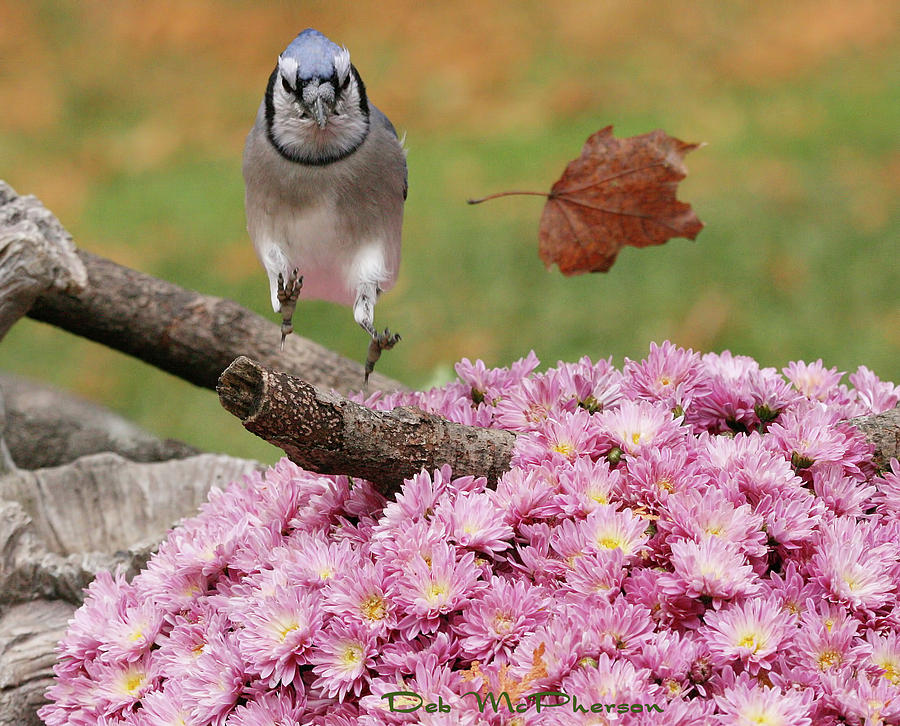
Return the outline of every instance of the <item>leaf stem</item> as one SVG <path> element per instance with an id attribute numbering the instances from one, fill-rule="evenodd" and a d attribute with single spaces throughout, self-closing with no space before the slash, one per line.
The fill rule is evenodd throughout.
<path id="1" fill-rule="evenodd" d="M 540 196 L 547 198 L 550 196 L 548 193 L 531 191 L 505 191 L 496 193 L 477 199 L 468 199 L 467 203 L 471 205 L 478 204 L 490 200 L 502 197 L 519 195 Z"/>

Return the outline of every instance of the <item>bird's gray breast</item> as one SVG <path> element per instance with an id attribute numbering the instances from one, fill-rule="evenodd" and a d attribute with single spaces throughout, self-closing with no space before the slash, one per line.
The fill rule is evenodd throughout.
<path id="1" fill-rule="evenodd" d="M 304 295 L 346 303 L 352 302 L 356 258 L 362 250 L 376 249 L 384 259 L 382 289 L 388 289 L 396 278 L 400 257 L 400 242 L 406 175 L 405 155 L 394 133 L 379 111 L 363 144 L 349 157 L 328 165 L 314 166 L 291 162 L 279 155 L 265 136 L 265 119 L 259 115 L 245 147 L 243 166 L 245 180 L 248 230 L 261 261 L 271 274 L 280 252 L 289 270 L 296 266 L 304 277 Z"/>

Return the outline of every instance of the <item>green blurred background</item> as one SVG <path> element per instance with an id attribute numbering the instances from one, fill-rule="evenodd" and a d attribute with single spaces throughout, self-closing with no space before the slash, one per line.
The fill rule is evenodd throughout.
<path id="1" fill-rule="evenodd" d="M 273 319 L 264 276 L 244 229 L 240 151 L 277 55 L 295 33 L 312 25 L 349 48 L 375 103 L 408 135 L 410 186 L 400 280 L 377 307 L 376 322 L 402 332 L 404 342 L 380 361 L 378 370 L 415 387 L 446 381 L 461 356 L 503 366 L 534 348 L 544 365 L 580 357 L 643 357 L 650 341 L 670 340 L 703 351 L 732 350 L 779 368 L 794 359 L 817 360 L 851 371 L 865 363 L 884 379 L 900 380 L 899 248 L 900 4 L 893 0 L 765 2 L 761 3 L 628 1 L 293 2 L 194 1 L 54 2 L 0 0 L 0 176 L 20 192 L 38 195 L 87 250 L 202 292 L 229 297 Z M 624 250 L 610 273 L 569 278 L 544 269 L 537 256 L 538 197 L 509 198 L 470 208 L 464 199 L 506 189 L 547 190 L 590 133 L 609 123 L 620 137 L 662 128 L 681 139 L 708 143 L 686 159 L 691 173 L 678 192 L 707 224 L 695 243 L 676 238 L 664 247 Z M 247 434 L 214 396 L 128 357 L 25 319 L 0 344 L 0 368 L 51 382 L 109 406 L 161 435 L 180 438 L 203 448 L 273 461 L 280 452 Z M 348 356 L 363 359 L 367 342 L 347 309 L 305 301 L 294 318 L 301 333 Z"/>

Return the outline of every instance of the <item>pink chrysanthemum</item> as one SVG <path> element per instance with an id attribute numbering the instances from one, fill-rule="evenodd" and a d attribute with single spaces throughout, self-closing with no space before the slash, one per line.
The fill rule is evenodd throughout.
<path id="1" fill-rule="evenodd" d="M 269 682 L 271 687 L 299 682 L 300 674 L 298 667 L 308 662 L 308 652 L 322 627 L 323 617 L 320 596 L 314 591 L 294 585 L 276 584 L 271 592 L 247 599 L 229 612 L 230 619 L 241 628 L 240 651 L 251 671 Z"/>
<path id="2" fill-rule="evenodd" d="M 816 604 L 808 603 L 806 612 L 801 616 L 799 627 L 794 636 L 794 659 L 799 665 L 817 673 L 837 673 L 849 667 L 856 667 L 869 651 L 868 645 L 857 637 L 859 623 L 849 615 L 844 607 L 821 602 Z"/>
<path id="3" fill-rule="evenodd" d="M 99 646 L 100 651 L 107 654 L 110 659 L 128 662 L 137 660 L 147 653 L 159 634 L 163 623 L 163 613 L 155 603 L 145 601 L 129 607 L 119 616 L 111 619 L 107 624 L 103 642 Z"/>
<path id="4" fill-rule="evenodd" d="M 708 535 L 733 545 L 748 557 L 760 557 L 766 554 L 766 535 L 763 529 L 763 517 L 753 512 L 748 504 L 735 505 L 716 489 L 710 488 L 705 491 L 692 490 L 668 498 L 662 515 L 657 524 L 659 531 L 671 537 L 700 541 Z"/>
<path id="5" fill-rule="evenodd" d="M 492 556 L 508 548 L 513 535 L 513 529 L 503 521 L 503 512 L 494 505 L 490 496 L 486 493 L 462 492 L 452 500 L 444 500 L 435 510 L 435 521 L 443 526 L 450 540 L 464 548 L 488 554 Z"/>
<path id="6" fill-rule="evenodd" d="M 336 542 L 319 532 L 309 534 L 303 530 L 294 534 L 272 553 L 275 578 L 285 581 L 314 588 L 322 588 L 341 576 L 357 571 L 359 564 L 359 554 L 355 552 L 348 541 Z"/>
<path id="7" fill-rule="evenodd" d="M 579 457 L 571 465 L 562 465 L 555 468 L 558 482 L 558 495 L 553 507 L 554 514 L 583 517 L 595 510 L 622 498 L 623 482 L 622 472 L 615 470 L 611 470 L 608 462 L 604 460 L 595 462 L 589 457 Z"/>
<path id="8" fill-rule="evenodd" d="M 431 635 L 421 635 L 414 639 L 391 640 L 380 649 L 376 667 L 380 677 L 391 679 L 415 673 L 420 664 L 448 665 L 455 661 L 460 653 L 459 639 L 448 631 L 440 631 Z"/>
<path id="9" fill-rule="evenodd" d="M 859 672 L 854 676 L 846 673 L 824 679 L 825 690 L 829 692 L 829 700 L 835 710 L 845 719 L 844 723 L 861 723 L 867 726 L 887 726 L 900 722 L 900 687 L 883 678 Z"/>
<path id="10" fill-rule="evenodd" d="M 474 593 L 480 573 L 476 565 L 473 552 L 466 552 L 457 558 L 456 550 L 453 546 L 446 544 L 435 548 L 430 562 L 417 555 L 409 562 L 407 571 L 398 578 L 396 584 L 396 602 L 407 612 L 398 625 L 406 637 L 414 637 L 420 633 L 434 632 L 439 625 L 439 618 L 462 608 L 467 598 Z"/>
<path id="11" fill-rule="evenodd" d="M 323 605 L 326 611 L 345 622 L 352 621 L 359 623 L 380 636 L 385 636 L 389 630 L 396 626 L 396 616 L 394 603 L 387 594 L 385 584 L 386 577 L 384 567 L 379 563 L 374 565 L 366 562 L 359 571 L 338 579 L 325 591 Z"/>
<path id="12" fill-rule="evenodd" d="M 661 700 L 657 695 L 658 689 L 651 684 L 649 671 L 642 668 L 636 668 L 630 661 L 614 659 L 603 653 L 590 665 L 576 669 L 561 681 L 561 692 L 568 694 L 577 694 L 581 703 L 653 703 Z"/>
<path id="13" fill-rule="evenodd" d="M 221 726 L 237 702 L 249 676 L 233 635 L 217 634 L 209 639 L 207 646 L 197 659 L 193 670 L 181 680 L 185 704 L 190 706 L 191 717 L 192 721 L 217 726 Z"/>
<path id="14" fill-rule="evenodd" d="M 223 632 L 227 626 L 228 621 L 225 614 L 214 610 L 204 603 L 203 607 L 184 615 L 179 615 L 174 618 L 174 623 L 168 633 L 157 640 L 158 649 L 154 654 L 154 659 L 160 671 L 173 679 L 178 679 L 193 670 L 200 655 L 209 649 L 208 644 L 209 639 Z"/>
<path id="15" fill-rule="evenodd" d="M 490 495 L 495 506 L 499 508 L 504 521 L 514 528 L 521 524 L 549 518 L 558 513 L 559 509 L 555 501 L 556 487 L 552 484 L 543 468 L 526 470 L 519 467 L 513 467 L 501 476 L 494 491 Z"/>
<path id="16" fill-rule="evenodd" d="M 873 496 L 873 500 L 877 505 L 878 510 L 885 515 L 896 517 L 900 516 L 900 461 L 893 457 L 890 461 L 890 470 L 874 480 L 877 491 Z"/>
<path id="17" fill-rule="evenodd" d="M 896 686 L 900 686 L 900 632 L 892 631 L 881 634 L 870 629 L 866 634 L 866 639 L 869 649 L 867 661 L 881 676 Z"/>
<path id="18" fill-rule="evenodd" d="M 760 369 L 755 360 L 746 356 L 736 356 L 725 350 L 721 354 L 709 353 L 702 355 L 702 359 L 708 394 L 694 398 L 686 419 L 699 431 L 749 430 L 758 420 L 754 407 L 754 400 L 749 390 L 748 378 Z"/>
<path id="19" fill-rule="evenodd" d="M 531 373 L 540 363 L 532 350 L 527 356 L 516 362 L 509 368 L 500 368 L 488 369 L 481 360 L 476 360 L 473 364 L 468 358 L 464 358 L 456 364 L 455 370 L 460 379 L 470 387 L 471 398 L 476 404 L 486 400 L 491 401 L 501 396 L 504 390 Z"/>
<path id="20" fill-rule="evenodd" d="M 678 348 L 666 340 L 660 347 L 651 342 L 649 354 L 643 361 L 634 361 L 626 358 L 623 370 L 623 393 L 634 399 L 642 399 L 659 403 L 677 415 L 681 415 L 690 408 L 694 398 L 702 396 L 707 391 L 707 380 L 700 356 L 690 349 Z"/>
<path id="21" fill-rule="evenodd" d="M 270 692 L 235 708 L 233 712 L 228 718 L 225 726 L 292 726 L 299 723 L 304 714 L 305 699 L 298 697 L 294 691 L 281 690 Z"/>
<path id="22" fill-rule="evenodd" d="M 520 435 L 516 440 L 513 463 L 521 465 L 538 465 L 546 461 L 553 462 L 573 462 L 579 457 L 594 455 L 598 453 L 596 449 L 598 434 L 591 415 L 583 410 L 579 409 L 571 413 L 560 412 L 559 417 L 548 419 L 534 431 Z"/>
<path id="23" fill-rule="evenodd" d="M 451 475 L 449 465 L 430 473 L 424 470 L 404 483 L 399 493 L 385 506 L 376 532 L 381 532 L 399 526 L 405 526 L 420 519 L 429 518 L 433 514 L 435 505 L 450 485 Z"/>
<path id="24" fill-rule="evenodd" d="M 614 598 L 620 591 L 627 573 L 625 566 L 625 557 L 620 549 L 613 549 L 602 552 L 586 554 L 575 558 L 571 567 L 565 577 L 565 582 L 573 594 L 577 593 L 592 598 L 598 597 L 607 600 Z"/>
<path id="25" fill-rule="evenodd" d="M 872 448 L 854 428 L 840 422 L 840 414 L 822 404 L 811 403 L 803 406 L 797 406 L 784 413 L 769 429 L 770 440 L 782 450 L 796 470 L 802 470 L 825 463 L 841 463 L 849 472 L 859 472 L 858 462 L 871 455 Z"/>
<path id="26" fill-rule="evenodd" d="M 537 430 L 547 421 L 551 414 L 556 416 L 561 412 L 573 412 L 576 407 L 576 400 L 564 393 L 561 382 L 557 376 L 542 375 L 523 379 L 517 384 L 509 388 L 494 409 L 495 422 L 498 427 L 521 432 Z"/>
<path id="27" fill-rule="evenodd" d="M 632 506 L 650 507 L 654 512 L 672 496 L 683 492 L 704 490 L 710 478 L 702 471 L 687 446 L 658 449 L 651 449 L 639 458 L 627 458 L 624 467 L 626 478 L 626 485 L 623 492 Z"/>
<path id="28" fill-rule="evenodd" d="M 585 356 L 575 363 L 559 363 L 556 368 L 548 371 L 547 375 L 558 379 L 563 389 L 574 398 L 578 406 L 593 414 L 615 406 L 622 397 L 621 385 L 622 374 L 613 367 L 610 359 L 600 360 L 596 363 L 592 363 L 589 357 Z"/>
<path id="29" fill-rule="evenodd" d="M 841 464 L 822 464 L 814 470 L 812 477 L 814 492 L 830 511 L 837 516 L 861 516 L 874 504 L 870 499 L 876 491 L 875 485 L 867 485 L 857 477 L 848 476 Z"/>
<path id="30" fill-rule="evenodd" d="M 318 677 L 313 686 L 329 696 L 342 700 L 349 692 L 358 697 L 370 679 L 369 669 L 374 668 L 374 657 L 376 653 L 376 639 L 372 631 L 356 622 L 345 623 L 335 620 L 321 634 L 309 659 L 314 666 L 313 671 Z"/>
<path id="31" fill-rule="evenodd" d="M 735 683 L 726 688 L 721 695 L 714 696 L 719 708 L 718 724 L 740 726 L 750 726 L 754 724 L 764 724 L 768 726 L 814 726 L 811 717 L 813 692 L 808 690 L 802 692 L 792 691 L 783 692 L 781 689 L 762 686 L 744 673 L 737 678 Z"/>
<path id="32" fill-rule="evenodd" d="M 820 598 L 825 593 L 819 585 L 806 579 L 800 572 L 799 565 L 794 560 L 789 560 L 785 563 L 784 570 L 780 573 L 772 572 L 767 580 L 761 582 L 763 596 L 771 595 L 776 601 L 780 602 L 783 609 L 799 619 L 800 615 L 805 612 L 810 601 Z"/>
<path id="33" fill-rule="evenodd" d="M 792 362 L 783 369 L 783 373 L 798 391 L 809 399 L 827 401 L 834 393 L 844 373 L 838 372 L 837 368 L 826 369 L 823 364 L 821 358 L 810 364 L 799 361 Z"/>
<path id="34" fill-rule="evenodd" d="M 513 583 L 501 578 L 494 577 L 478 599 L 465 610 L 453 628 L 460 638 L 461 651 L 467 659 L 485 662 L 494 659 L 501 663 L 505 662 L 521 637 L 546 621 L 549 601 L 541 589 L 520 581 Z"/>
<path id="35" fill-rule="evenodd" d="M 663 688 L 667 698 L 674 698 L 689 694 L 693 687 L 690 679 L 692 666 L 700 656 L 705 653 L 705 646 L 693 635 L 689 633 L 680 634 L 674 631 L 655 632 L 634 656 L 632 660 L 637 666 L 648 669 Z"/>
<path id="36" fill-rule="evenodd" d="M 855 373 L 849 375 L 849 380 L 853 384 L 857 403 L 850 415 L 854 416 L 883 413 L 893 408 L 900 402 L 900 386 L 896 386 L 890 382 L 882 382 L 871 370 L 864 366 L 860 366 Z"/>
<path id="37" fill-rule="evenodd" d="M 675 417 L 663 406 L 644 401 L 624 401 L 615 409 L 598 414 L 599 424 L 611 440 L 612 444 L 627 455 L 637 456 L 650 447 L 661 448 L 672 445 L 688 432 L 679 426 L 681 419 Z"/>
<path id="38" fill-rule="evenodd" d="M 665 342 L 621 374 L 607 361 L 560 364 L 536 376 L 534 355 L 503 370 L 462 362 L 459 381 L 428 391 L 372 395 L 366 403 L 382 411 L 404 404 L 472 425 L 534 428 L 518 436 L 511 468 L 491 490 L 484 479 L 454 476 L 449 466 L 415 475 L 390 502 L 366 482 L 306 472 L 288 461 L 211 492 L 199 515 L 182 521 L 134 580 L 98 574 L 62 641 L 42 717 L 48 726 L 376 726 L 416 722 L 436 726 L 542 726 L 599 718 L 638 725 L 707 726 L 718 723 L 888 724 L 900 719 L 900 463 L 876 477 L 871 446 L 847 418 L 894 405 L 900 390 L 861 367 L 844 387 L 837 372 L 819 363 L 787 367 L 795 389 L 775 370 L 727 353 L 702 358 Z M 483 688 L 570 691 L 582 704 L 600 698 L 604 712 L 481 713 L 462 693 Z M 390 713 L 382 695 L 405 689 L 451 706 L 452 712 Z M 663 706 L 664 715 L 617 711 L 629 699 Z"/>
<path id="39" fill-rule="evenodd" d="M 737 596 L 753 594 L 759 589 L 757 577 L 743 554 L 737 546 L 713 535 L 705 535 L 699 541 L 679 539 L 670 542 L 672 574 L 661 577 L 661 586 L 664 592 L 670 595 L 685 595 L 690 598 L 709 598 L 714 605 Z"/>
<path id="40" fill-rule="evenodd" d="M 879 542 L 878 523 L 858 523 L 850 518 L 838 518 L 821 529 L 818 545 L 811 563 L 814 578 L 834 599 L 843 602 L 856 609 L 874 610 L 896 601 L 897 585 L 897 564 L 900 559 L 900 544 L 896 541 Z"/>
<path id="41" fill-rule="evenodd" d="M 789 641 L 793 628 L 791 616 L 783 610 L 777 602 L 771 599 L 752 598 L 718 611 L 708 611 L 705 616 L 705 626 L 699 630 L 715 662 L 724 665 L 739 661 L 752 676 L 762 669 L 768 669 L 777 652 Z"/>
<path id="42" fill-rule="evenodd" d="M 157 677 L 153 670 L 149 657 L 145 656 L 138 660 L 115 663 L 96 661 L 87 666 L 87 672 L 97 685 L 96 693 L 100 699 L 100 708 L 96 711 L 96 715 L 112 716 L 120 714 L 126 709 L 133 708 L 143 696 L 153 690 L 157 681 Z"/>
<path id="43" fill-rule="evenodd" d="M 618 550 L 623 554 L 626 562 L 632 562 L 641 556 L 649 536 L 647 532 L 649 523 L 647 519 L 637 515 L 630 509 L 619 510 L 613 505 L 604 505 L 597 508 L 576 526 L 584 551 L 595 551 Z"/>
<path id="44" fill-rule="evenodd" d="M 135 726 L 185 726 L 193 723 L 185 694 L 180 682 L 174 679 L 169 679 L 164 688 L 145 694 L 140 701 L 140 708 L 133 714 L 133 722 Z"/>

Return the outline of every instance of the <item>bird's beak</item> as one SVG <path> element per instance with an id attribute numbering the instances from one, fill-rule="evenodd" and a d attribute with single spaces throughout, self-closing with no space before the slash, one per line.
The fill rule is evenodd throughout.
<path id="1" fill-rule="evenodd" d="M 314 100 L 312 111 L 317 124 L 320 129 L 324 129 L 327 124 L 324 102 L 322 98 L 318 97 Z"/>

